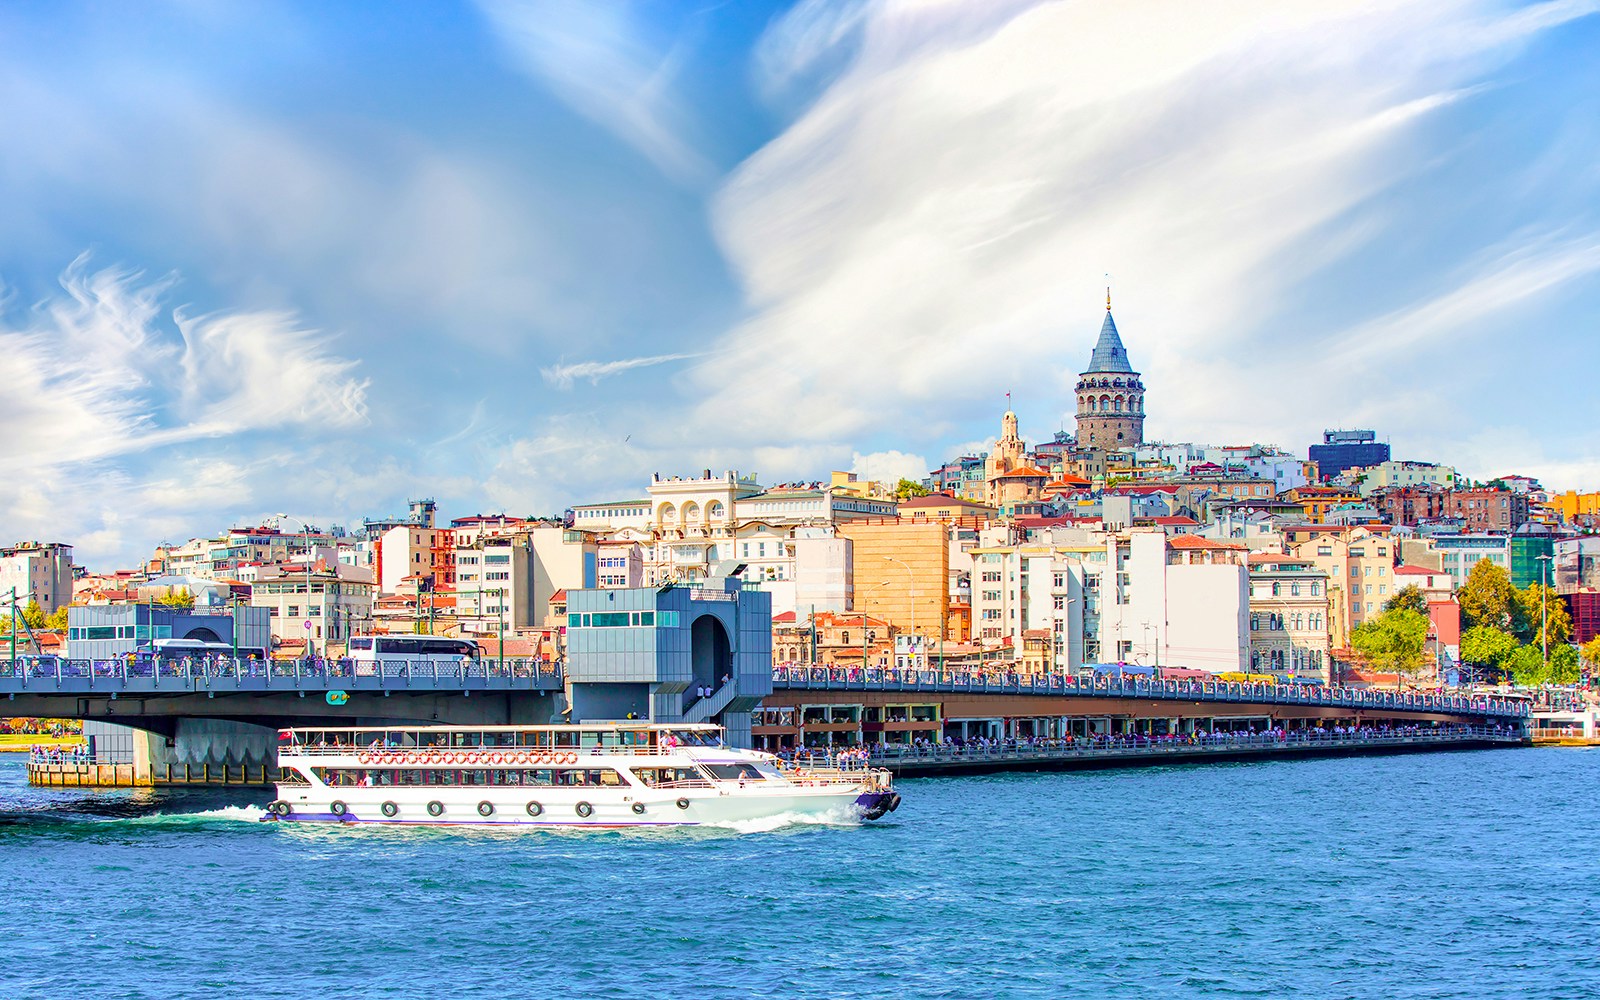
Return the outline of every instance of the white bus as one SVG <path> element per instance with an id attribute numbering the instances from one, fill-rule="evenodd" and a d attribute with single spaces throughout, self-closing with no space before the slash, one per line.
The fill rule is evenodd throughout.
<path id="1" fill-rule="evenodd" d="M 352 637 L 348 643 L 348 657 L 355 662 L 390 660 L 421 660 L 429 662 L 459 663 L 465 660 L 477 660 L 481 654 L 477 643 L 468 640 L 426 635 L 395 634 L 359 636 Z"/>

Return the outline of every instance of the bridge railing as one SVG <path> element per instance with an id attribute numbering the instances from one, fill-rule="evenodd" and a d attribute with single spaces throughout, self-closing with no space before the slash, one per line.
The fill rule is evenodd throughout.
<path id="1" fill-rule="evenodd" d="M 972 763 L 1138 754 L 1194 753 L 1204 751 L 1299 749 L 1345 746 L 1388 746 L 1490 742 L 1522 745 L 1526 740 L 1518 729 L 1498 726 L 1450 726 L 1367 730 L 1344 732 L 1316 729 L 1269 733 L 1215 734 L 1200 738 L 1186 737 L 1104 736 L 1040 741 L 957 744 L 944 743 L 920 746 L 873 746 L 864 758 L 825 753 L 787 754 L 789 761 L 804 767 L 809 760 L 848 767 L 863 761 L 879 766 L 901 763 Z"/>
<path id="2" fill-rule="evenodd" d="M 316 688 L 388 689 L 419 685 L 435 688 L 486 686 L 500 688 L 558 689 L 564 681 L 561 663 L 530 659 L 439 661 L 420 659 L 361 661 L 320 659 L 280 660 L 187 657 L 155 660 L 103 659 L 72 659 L 32 656 L 12 661 L 0 658 L 0 691 L 39 693 L 68 690 L 179 692 L 186 690 L 242 690 Z"/>
<path id="3" fill-rule="evenodd" d="M 1361 709 L 1387 709 L 1524 718 L 1530 713 L 1527 701 L 1489 696 L 1388 692 L 1365 689 L 1299 684 L 1274 684 L 1216 681 L 1119 678 L 1102 675 L 1077 677 L 1057 673 L 1033 674 L 991 670 L 919 670 L 904 668 L 848 668 L 783 664 L 773 669 L 774 688 L 805 690 L 920 691 L 951 693 L 967 692 L 1034 695 L 1065 695 L 1216 702 L 1254 702 Z"/>

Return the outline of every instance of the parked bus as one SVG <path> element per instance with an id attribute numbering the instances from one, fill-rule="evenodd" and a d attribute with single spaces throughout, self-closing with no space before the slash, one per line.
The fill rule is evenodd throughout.
<path id="1" fill-rule="evenodd" d="M 432 662 L 459 662 L 464 659 L 477 660 L 481 654 L 478 644 L 469 640 L 426 635 L 395 634 L 351 637 L 348 644 L 348 657 L 357 663 L 392 659 L 421 660 Z"/>

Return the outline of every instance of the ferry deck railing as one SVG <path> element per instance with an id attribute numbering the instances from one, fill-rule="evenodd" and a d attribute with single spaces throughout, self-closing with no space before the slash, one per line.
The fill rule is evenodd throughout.
<path id="1" fill-rule="evenodd" d="M 1515 719 L 1526 719 L 1530 713 L 1528 701 L 1473 694 L 1438 694 L 1399 692 L 1305 684 L 1279 684 L 1093 676 L 1076 677 L 1058 673 L 1038 674 L 983 670 L 919 670 L 895 668 L 849 668 L 789 665 L 773 668 L 773 688 L 790 690 L 872 691 L 1073 696 L 1232 703 L 1251 702 L 1370 710 L 1374 709 L 1459 714 Z"/>

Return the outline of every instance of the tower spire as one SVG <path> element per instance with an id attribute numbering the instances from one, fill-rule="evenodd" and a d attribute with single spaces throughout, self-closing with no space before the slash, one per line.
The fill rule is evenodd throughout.
<path id="1" fill-rule="evenodd" d="M 1109 273 L 1105 273 L 1105 277 L 1107 282 L 1106 289 L 1106 309 L 1108 313 L 1111 311 L 1111 288 L 1109 280 Z"/>

